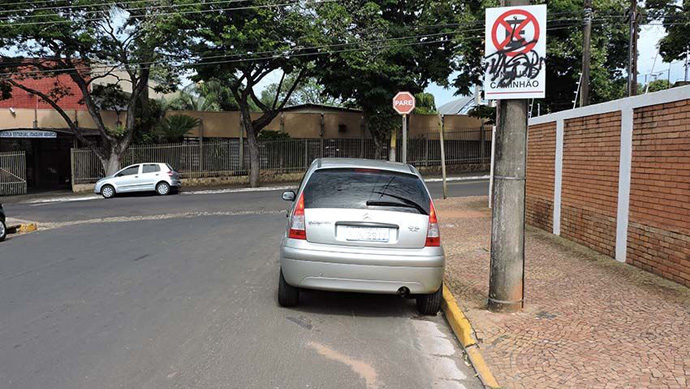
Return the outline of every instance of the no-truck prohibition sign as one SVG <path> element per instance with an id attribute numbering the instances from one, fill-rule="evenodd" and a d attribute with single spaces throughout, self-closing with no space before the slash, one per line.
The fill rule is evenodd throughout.
<path id="1" fill-rule="evenodd" d="M 489 100 L 510 99 L 522 99 L 545 98 L 546 19 L 546 5 L 491 8 L 486 9 L 485 33 L 484 82 L 485 99 Z"/>

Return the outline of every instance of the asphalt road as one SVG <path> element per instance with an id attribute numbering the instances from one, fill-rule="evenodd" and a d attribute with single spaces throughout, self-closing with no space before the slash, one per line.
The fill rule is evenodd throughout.
<path id="1" fill-rule="evenodd" d="M 11 238 L 0 244 L 0 388 L 431 388 L 481 387 L 463 358 L 443 316 L 419 317 L 413 301 L 392 296 L 305 292 L 298 308 L 287 309 L 277 306 L 278 245 L 283 229 L 285 204 L 276 192 L 193 194 L 163 197 L 133 196 L 113 199 L 31 204 L 8 204 L 7 211 L 10 216 L 53 222 L 48 229 Z M 486 183 L 451 183 L 451 195 L 486 194 Z"/>
<path id="2" fill-rule="evenodd" d="M 54 199 L 33 199 L 26 202 L 15 202 L 4 205 L 8 217 L 29 221 L 48 222 L 68 222 L 78 220 L 90 220 L 102 218 L 155 216 L 165 214 L 200 213 L 220 213 L 258 211 L 267 212 L 285 210 L 288 204 L 279 197 L 283 189 L 271 191 L 264 190 L 239 192 L 225 189 L 197 191 L 192 188 L 180 194 L 162 197 L 151 194 L 135 194 L 120 196 L 108 201 L 94 194 L 87 194 Z M 488 180 L 447 182 L 449 197 L 486 195 L 488 191 Z M 442 184 L 438 182 L 431 182 L 427 184 L 434 200 L 442 197 Z M 290 185 L 286 185 L 281 188 L 294 188 Z"/>

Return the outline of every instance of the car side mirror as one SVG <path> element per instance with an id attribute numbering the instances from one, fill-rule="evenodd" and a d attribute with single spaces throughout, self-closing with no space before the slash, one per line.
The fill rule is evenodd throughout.
<path id="1" fill-rule="evenodd" d="M 296 195 L 294 191 L 286 191 L 282 193 L 282 199 L 286 201 L 294 201 L 296 197 Z"/>

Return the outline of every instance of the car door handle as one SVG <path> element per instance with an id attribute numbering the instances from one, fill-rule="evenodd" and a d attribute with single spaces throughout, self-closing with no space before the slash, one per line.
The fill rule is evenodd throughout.
<path id="1" fill-rule="evenodd" d="M 133 178 L 139 178 L 138 175 Z"/>

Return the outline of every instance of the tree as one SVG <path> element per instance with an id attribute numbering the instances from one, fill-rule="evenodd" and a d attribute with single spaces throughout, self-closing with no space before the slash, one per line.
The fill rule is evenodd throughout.
<path id="1" fill-rule="evenodd" d="M 111 174 L 120 168 L 120 160 L 134 139 L 138 124 L 147 109 L 149 81 L 152 77 L 159 77 L 160 85 L 169 86 L 175 78 L 174 72 L 163 70 L 158 64 L 166 60 L 164 48 L 176 34 L 170 28 L 170 21 L 179 18 L 155 7 L 149 1 L 131 2 L 122 5 L 94 1 L 63 1 L 58 11 L 40 2 L 13 3 L 3 7 L 3 14 L 0 20 L 0 41 L 7 52 L 16 53 L 11 57 L 3 57 L 0 66 L 3 70 L 2 84 L 32 93 L 47 103 L 60 114 L 73 134 L 96 153 L 107 174 Z M 96 141 L 86 137 L 76 122 L 60 105 L 60 98 L 78 93 L 96 125 L 100 139 Z M 44 77 L 67 77 L 74 84 L 74 88 L 59 82 L 49 91 L 42 91 L 32 88 L 30 80 Z M 125 121 L 117 128 L 107 128 L 101 111 L 116 107 L 126 113 Z M 108 77 L 120 78 L 121 83 L 111 83 L 96 89 L 94 82 Z M 124 93 L 119 85 L 125 85 L 129 90 Z"/>
<path id="2" fill-rule="evenodd" d="M 686 0 L 682 1 L 670 0 L 647 0 L 646 5 L 651 19 L 662 19 L 667 35 L 662 38 L 659 43 L 659 52 L 666 63 L 678 60 L 686 60 L 690 54 L 690 1 Z"/>
<path id="3" fill-rule="evenodd" d="M 638 84 L 638 94 L 652 93 L 653 92 L 664 90 L 671 88 L 669 81 L 665 79 L 658 79 L 651 81 L 646 85 Z"/>
<path id="4" fill-rule="evenodd" d="M 423 92 L 415 94 L 416 107 L 413 113 L 416 114 L 437 114 L 437 109 L 435 103 L 435 98 L 433 94 Z"/>
<path id="5" fill-rule="evenodd" d="M 304 104 L 312 104 L 334 106 L 338 107 L 342 105 L 338 99 L 328 95 L 325 91 L 325 87 L 318 82 L 314 77 L 308 77 L 303 80 L 295 89 L 291 96 L 287 101 L 286 106 L 292 106 Z M 279 83 L 271 83 L 261 93 L 261 101 L 266 105 L 270 105 L 275 98 Z M 294 73 L 286 77 L 280 98 L 278 99 L 283 99 L 290 88 L 294 83 L 296 75 Z"/>
<path id="6" fill-rule="evenodd" d="M 581 69 L 582 47 L 582 20 L 583 0 L 555 0 L 548 2 L 548 15 L 546 71 L 546 98 L 536 102 L 550 112 L 571 108 Z M 591 79 L 590 98 L 592 103 L 604 102 L 625 96 L 625 70 L 627 62 L 629 28 L 624 16 L 629 5 L 629 0 L 594 0 L 595 10 L 592 29 Z M 453 68 L 459 75 L 452 81 L 459 94 L 469 94 L 475 85 L 481 84 L 483 75 L 482 60 L 484 32 L 484 8 L 499 6 L 496 0 L 470 0 L 462 2 L 456 19 L 459 33 L 456 37 L 457 50 Z"/>
<path id="7" fill-rule="evenodd" d="M 186 51 L 190 58 L 196 59 L 194 80 L 216 80 L 229 89 L 239 107 L 242 122 L 247 135 L 250 158 L 250 186 L 255 187 L 259 185 L 260 160 L 257 136 L 279 113 L 307 74 L 310 52 L 307 48 L 318 46 L 321 41 L 321 34 L 317 34 L 317 20 L 308 2 L 285 3 L 279 0 L 266 0 L 259 2 L 254 2 L 249 6 L 226 10 L 224 5 L 209 4 L 200 6 L 205 12 L 188 18 L 194 24 L 183 33 L 188 39 L 187 43 L 181 50 Z M 265 104 L 258 96 L 256 85 L 267 76 L 275 72 L 282 74 L 274 100 Z M 263 113 L 258 116 L 251 117 L 252 103 L 257 105 Z M 288 87 L 285 81 L 289 75 L 294 75 L 294 83 Z"/>
<path id="8" fill-rule="evenodd" d="M 191 83 L 185 87 L 174 97 L 165 101 L 164 105 L 167 109 L 176 110 L 215 111 L 237 111 L 239 107 L 230 89 L 226 87 L 223 83 L 216 79 L 212 79 L 205 82 Z"/>
<path id="9" fill-rule="evenodd" d="M 182 141 L 184 136 L 185 135 L 195 128 L 199 126 L 200 120 L 186 115 L 175 114 L 177 115 L 170 115 L 161 120 L 157 126 L 156 125 L 155 133 L 159 138 L 169 143 L 174 143 Z"/>
<path id="10" fill-rule="evenodd" d="M 325 92 L 344 101 L 351 101 L 362 109 L 366 124 L 374 140 L 378 157 L 388 136 L 400 126 L 400 120 L 393 119 L 398 115 L 393 111 L 391 101 L 395 94 L 402 90 L 420 94 L 431 81 L 447 86 L 450 69 L 449 63 L 453 54 L 451 37 L 455 32 L 454 27 L 445 27 L 452 19 L 455 11 L 450 1 L 431 1 L 411 0 L 403 2 L 385 1 L 348 0 L 331 3 L 327 3 L 318 8 L 318 13 L 328 26 L 332 43 L 330 55 L 319 57 L 314 71 L 318 80 L 325 85 Z"/>

